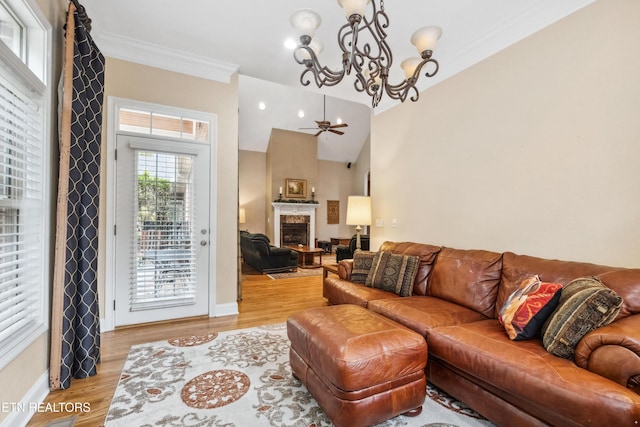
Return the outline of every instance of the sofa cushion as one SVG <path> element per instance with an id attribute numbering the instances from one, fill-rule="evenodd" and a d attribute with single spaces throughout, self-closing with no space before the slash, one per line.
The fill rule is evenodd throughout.
<path id="1" fill-rule="evenodd" d="M 420 264 L 413 286 L 412 295 L 427 295 L 428 280 L 437 255 L 442 247 L 432 245 L 409 242 L 391 242 L 387 241 L 380 246 L 379 251 L 389 251 L 398 254 L 417 256 L 420 258 Z"/>
<path id="2" fill-rule="evenodd" d="M 372 265 L 365 283 L 366 287 L 371 287 L 391 292 L 403 297 L 410 296 L 419 265 L 419 258 L 415 256 L 400 255 L 387 251 L 376 253 L 372 261 Z"/>
<path id="3" fill-rule="evenodd" d="M 353 266 L 351 274 L 351 281 L 355 283 L 364 284 L 371 269 L 373 262 L 376 253 L 368 251 L 356 251 L 353 256 Z"/>
<path id="4" fill-rule="evenodd" d="M 502 257 L 500 253 L 481 250 L 463 250 L 448 248 L 443 248 L 438 255 L 429 282 L 429 295 L 441 298 L 459 304 L 477 311 L 488 317 L 494 317 L 496 312 L 495 306 L 498 285 L 500 281 L 502 264 Z"/>
<path id="5" fill-rule="evenodd" d="M 623 298 L 623 304 L 616 319 L 620 319 L 630 315 L 640 313 L 640 269 L 616 269 L 618 270 L 608 272 L 598 275 L 598 278 L 608 287 L 614 291 Z"/>
<path id="6" fill-rule="evenodd" d="M 330 305 L 347 304 L 352 304 L 361 306 L 367 308 L 370 301 L 380 299 L 403 299 L 394 293 L 389 292 L 374 288 L 365 287 L 364 285 L 358 284 L 333 276 L 329 276 L 323 280 L 323 297 L 327 299 Z"/>
<path id="7" fill-rule="evenodd" d="M 589 332 L 612 321 L 617 315 L 622 304 L 622 298 L 594 277 L 577 278 L 564 286 L 558 305 L 542 328 L 543 344 L 546 350 L 557 356 L 569 359 L 574 358 L 575 348 L 581 339 Z"/>
<path id="8" fill-rule="evenodd" d="M 437 386 L 447 380 L 433 372 L 436 366 L 444 364 L 448 367 L 446 373 L 450 378 L 454 372 L 473 381 L 473 387 L 485 386 L 496 395 L 515 405 L 523 411 L 533 415 L 542 421 L 531 425 L 583 426 L 590 425 L 633 425 L 638 416 L 638 395 L 633 391 L 604 377 L 579 367 L 572 361 L 557 357 L 545 351 L 539 340 L 527 340 L 516 342 L 509 340 L 498 321 L 493 319 L 447 327 L 434 328 L 427 337 L 430 362 L 428 368 L 430 381 Z"/>
<path id="9" fill-rule="evenodd" d="M 369 300 L 368 309 L 389 318 L 417 332 L 426 337 L 433 328 L 483 320 L 487 318 L 476 311 L 461 306 L 441 299 L 427 296 L 413 296 L 404 298 Z"/>
<path id="10" fill-rule="evenodd" d="M 534 275 L 539 275 L 542 282 L 549 282 L 558 283 L 565 285 L 575 278 L 585 276 L 598 275 L 605 272 L 615 270 L 615 268 L 594 264 L 578 262 L 546 259 L 525 255 L 520 255 L 510 252 L 503 253 L 502 276 L 496 303 L 496 309 L 500 309 L 506 300 L 525 279 Z M 638 297 L 640 301 L 640 295 Z"/>
<path id="11" fill-rule="evenodd" d="M 509 338 L 513 340 L 529 339 L 537 335 L 543 324 L 551 314 L 558 304 L 561 293 L 562 285 L 554 283 L 543 283 L 537 275 L 524 280 L 518 288 L 507 300 L 498 312 L 498 319 L 505 329 Z"/>

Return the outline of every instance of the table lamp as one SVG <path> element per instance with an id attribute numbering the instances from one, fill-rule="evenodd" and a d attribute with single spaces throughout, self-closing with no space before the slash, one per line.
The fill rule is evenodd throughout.
<path id="1" fill-rule="evenodd" d="M 356 250 L 360 250 L 361 246 L 360 233 L 362 229 L 362 225 L 371 225 L 371 202 L 369 196 L 349 196 L 348 200 L 346 220 L 346 225 L 356 225 Z"/>
<path id="2" fill-rule="evenodd" d="M 245 224 L 246 222 L 246 212 L 245 208 L 239 208 L 239 224 Z"/>

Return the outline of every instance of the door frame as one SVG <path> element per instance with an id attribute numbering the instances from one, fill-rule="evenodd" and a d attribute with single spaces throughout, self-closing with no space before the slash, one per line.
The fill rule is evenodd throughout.
<path id="1" fill-rule="evenodd" d="M 106 173 L 103 183 L 105 188 L 103 200 L 106 204 L 104 236 L 100 236 L 104 242 L 104 259 L 103 268 L 104 274 L 97 277 L 104 277 L 104 316 L 101 320 L 100 331 L 105 332 L 115 330 L 115 252 L 116 248 L 114 234 L 116 213 L 116 151 L 117 135 L 145 136 L 143 134 L 118 131 L 118 111 L 123 108 L 141 109 L 157 113 L 178 116 L 184 116 L 209 122 L 210 165 L 212 169 L 209 174 L 210 178 L 209 237 L 210 244 L 209 255 L 208 313 L 209 317 L 215 317 L 217 283 L 216 274 L 217 208 L 217 175 L 214 169 L 217 164 L 217 118 L 215 114 L 117 97 L 109 96 L 107 100 L 107 139 L 103 157 L 106 156 Z M 154 138 L 165 139 L 161 136 L 154 135 Z"/>

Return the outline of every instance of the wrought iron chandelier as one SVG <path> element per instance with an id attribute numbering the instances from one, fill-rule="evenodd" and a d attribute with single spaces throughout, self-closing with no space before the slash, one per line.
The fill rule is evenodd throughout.
<path id="1" fill-rule="evenodd" d="M 386 40 L 389 20 L 384 8 L 384 0 L 338 0 L 339 5 L 343 8 L 348 22 L 338 31 L 338 43 L 342 52 L 342 70 L 334 71 L 320 64 L 318 57 L 323 48 L 322 44 L 314 35 L 321 22 L 321 16 L 313 10 L 303 9 L 296 11 L 291 18 L 291 23 L 300 35 L 300 43 L 294 51 L 294 58 L 300 64 L 306 66 L 300 77 L 301 85 L 308 86 L 313 80 L 319 88 L 326 86 L 334 86 L 341 82 L 346 75 L 355 74 L 354 87 L 359 92 L 365 92 L 372 97 L 372 105 L 375 109 L 385 92 L 391 98 L 404 102 L 408 97 L 414 102 L 418 100 L 419 94 L 416 84 L 423 69 L 430 64 L 425 73 L 425 77 L 432 77 L 438 72 L 439 66 L 438 62 L 432 58 L 433 50 L 442 33 L 441 28 L 433 26 L 421 28 L 412 35 L 411 39 L 421 56 L 407 59 L 400 64 L 405 73 L 405 80 L 395 85 L 388 81 L 390 68 L 393 62 L 392 52 Z M 366 8 L 372 2 L 373 14 L 369 19 L 365 16 Z"/>

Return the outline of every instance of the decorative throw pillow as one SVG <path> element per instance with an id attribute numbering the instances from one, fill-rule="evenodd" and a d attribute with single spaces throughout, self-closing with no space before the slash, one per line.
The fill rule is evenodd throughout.
<path id="1" fill-rule="evenodd" d="M 355 251 L 353 259 L 353 267 L 351 277 L 351 281 L 355 283 L 365 284 L 367 278 L 372 266 L 374 258 L 376 254 L 375 252 L 363 251 Z"/>
<path id="2" fill-rule="evenodd" d="M 376 253 L 370 270 L 365 283 L 366 286 L 376 288 L 395 293 L 401 296 L 410 296 L 412 291 L 413 285 L 419 266 L 419 257 L 415 256 L 407 256 L 386 251 Z"/>
<path id="3" fill-rule="evenodd" d="M 581 339 L 589 332 L 611 322 L 617 315 L 623 303 L 622 298 L 606 286 L 597 277 L 584 277 L 573 280 L 563 287 L 562 293 L 558 306 L 542 327 L 543 343 L 546 350 L 557 356 L 569 359 L 574 358 L 575 348 Z"/>
<path id="4" fill-rule="evenodd" d="M 498 318 L 511 340 L 522 340 L 534 337 L 540 330 L 543 324 L 551 314 L 558 304 L 563 285 L 555 283 L 543 283 L 537 275 L 524 280 L 518 288 L 509 296 L 500 310 Z"/>

